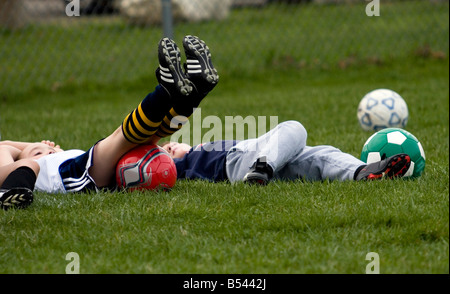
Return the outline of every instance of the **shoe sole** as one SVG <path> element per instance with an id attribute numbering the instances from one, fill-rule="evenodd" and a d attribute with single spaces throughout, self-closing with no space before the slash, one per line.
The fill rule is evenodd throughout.
<path id="1" fill-rule="evenodd" d="M 13 188 L 1 196 L 0 201 L 0 207 L 5 210 L 9 209 L 10 208 L 25 208 L 29 206 L 33 201 L 33 195 L 32 191 L 27 189 L 21 188 Z"/>
<path id="2" fill-rule="evenodd" d="M 183 45 L 187 58 L 187 69 L 189 75 L 194 74 L 201 74 L 202 78 L 208 82 L 212 84 L 217 84 L 219 80 L 219 76 L 217 71 L 214 67 L 211 60 L 211 54 L 208 46 L 201 40 L 195 36 L 188 35 L 184 37 L 183 41 Z"/>
<path id="3" fill-rule="evenodd" d="M 382 172 L 378 173 L 372 173 L 366 177 L 370 180 L 385 178 L 390 179 L 398 177 L 402 177 L 405 175 L 409 168 L 411 163 L 411 160 L 409 156 L 405 154 L 401 154 L 396 156 L 395 156 L 389 160 L 386 166 Z"/>
<path id="4" fill-rule="evenodd" d="M 266 186 L 267 184 L 267 182 L 261 179 L 253 179 L 249 178 L 251 179 L 247 179 L 243 182 L 249 185 L 253 185 Z"/>
<path id="5" fill-rule="evenodd" d="M 251 172 L 244 177 L 243 182 L 250 185 L 255 185 L 266 186 L 268 183 L 268 181 L 260 176 L 256 175 L 253 175 Z"/>
<path id="6" fill-rule="evenodd" d="M 162 80 L 168 83 L 173 83 L 176 88 L 178 92 L 185 96 L 189 95 L 192 91 L 193 88 L 190 82 L 185 75 L 182 69 L 181 63 L 181 59 L 180 50 L 173 40 L 167 38 L 163 38 L 160 43 L 158 50 L 159 64 L 160 62 L 161 78 Z M 164 76 L 164 72 L 168 71 L 171 73 L 171 77 L 169 76 Z"/>

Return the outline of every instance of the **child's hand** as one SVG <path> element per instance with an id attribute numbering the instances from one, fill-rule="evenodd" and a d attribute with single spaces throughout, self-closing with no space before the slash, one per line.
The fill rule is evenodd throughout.
<path id="1" fill-rule="evenodd" d="M 42 140 L 41 143 L 48 145 L 51 147 L 58 148 L 60 149 L 60 146 L 55 144 L 55 142 L 47 140 Z"/>

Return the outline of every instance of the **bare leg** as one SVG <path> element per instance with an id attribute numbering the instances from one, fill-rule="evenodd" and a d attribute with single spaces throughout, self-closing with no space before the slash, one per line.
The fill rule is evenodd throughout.
<path id="1" fill-rule="evenodd" d="M 10 173 L 20 167 L 25 166 L 31 168 L 37 176 L 40 170 L 38 163 L 34 160 L 30 159 L 23 159 L 15 161 L 18 157 L 21 151 L 16 148 L 6 146 L 2 146 L 0 149 L 0 187 L 2 186 L 4 181 Z"/>
<path id="2" fill-rule="evenodd" d="M 121 128 L 120 126 L 108 137 L 96 144 L 93 154 L 93 165 L 89 168 L 89 173 L 98 187 L 103 187 L 110 186 L 114 180 L 116 165 L 120 158 L 128 151 L 137 146 L 137 144 L 134 144 L 126 140 L 123 136 Z"/>

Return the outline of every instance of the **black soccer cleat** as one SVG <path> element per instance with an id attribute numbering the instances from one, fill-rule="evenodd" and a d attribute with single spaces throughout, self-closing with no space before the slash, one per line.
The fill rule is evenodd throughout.
<path id="1" fill-rule="evenodd" d="M 411 159 L 409 155 L 405 154 L 398 154 L 392 156 L 388 158 L 385 158 L 380 161 L 369 164 L 363 167 L 356 175 L 355 180 L 372 180 L 381 179 L 388 178 L 386 179 L 398 178 L 403 177 L 409 169 L 411 163 Z"/>
<path id="2" fill-rule="evenodd" d="M 273 176 L 273 171 L 271 167 L 267 164 L 266 157 L 261 157 L 254 163 L 250 169 L 250 170 L 244 177 L 243 182 L 252 185 L 260 185 L 262 186 L 267 185 Z"/>
<path id="3" fill-rule="evenodd" d="M 30 189 L 26 188 L 13 188 L 8 190 L 2 189 L 0 191 L 0 207 L 4 210 L 11 208 L 25 208 L 29 206 L 33 201 L 33 197 L 34 199 L 33 193 Z"/>
<path id="4" fill-rule="evenodd" d="M 159 66 L 156 71 L 156 76 L 158 81 L 172 97 L 179 96 L 180 93 L 183 96 L 187 96 L 193 91 L 193 86 L 187 77 L 182 68 L 180 50 L 174 41 L 168 38 L 164 38 L 159 41 L 158 52 Z"/>
<path id="5" fill-rule="evenodd" d="M 196 85 L 198 92 L 208 92 L 212 90 L 219 81 L 219 76 L 217 71 L 212 64 L 211 55 L 209 48 L 204 41 L 195 36 L 188 35 L 183 38 L 183 45 L 187 60 L 185 64 L 186 71 L 188 78 Z"/>

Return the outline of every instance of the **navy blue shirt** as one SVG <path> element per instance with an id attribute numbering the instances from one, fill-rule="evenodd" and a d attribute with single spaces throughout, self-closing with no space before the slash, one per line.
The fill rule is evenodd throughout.
<path id="1" fill-rule="evenodd" d="M 224 141 L 216 141 L 198 145 L 190 149 L 190 151 L 182 158 L 175 158 L 174 160 L 177 170 L 177 179 L 202 179 L 215 182 L 227 180 L 226 169 L 226 157 L 229 150 L 236 145 L 237 141 L 226 140 Z"/>

